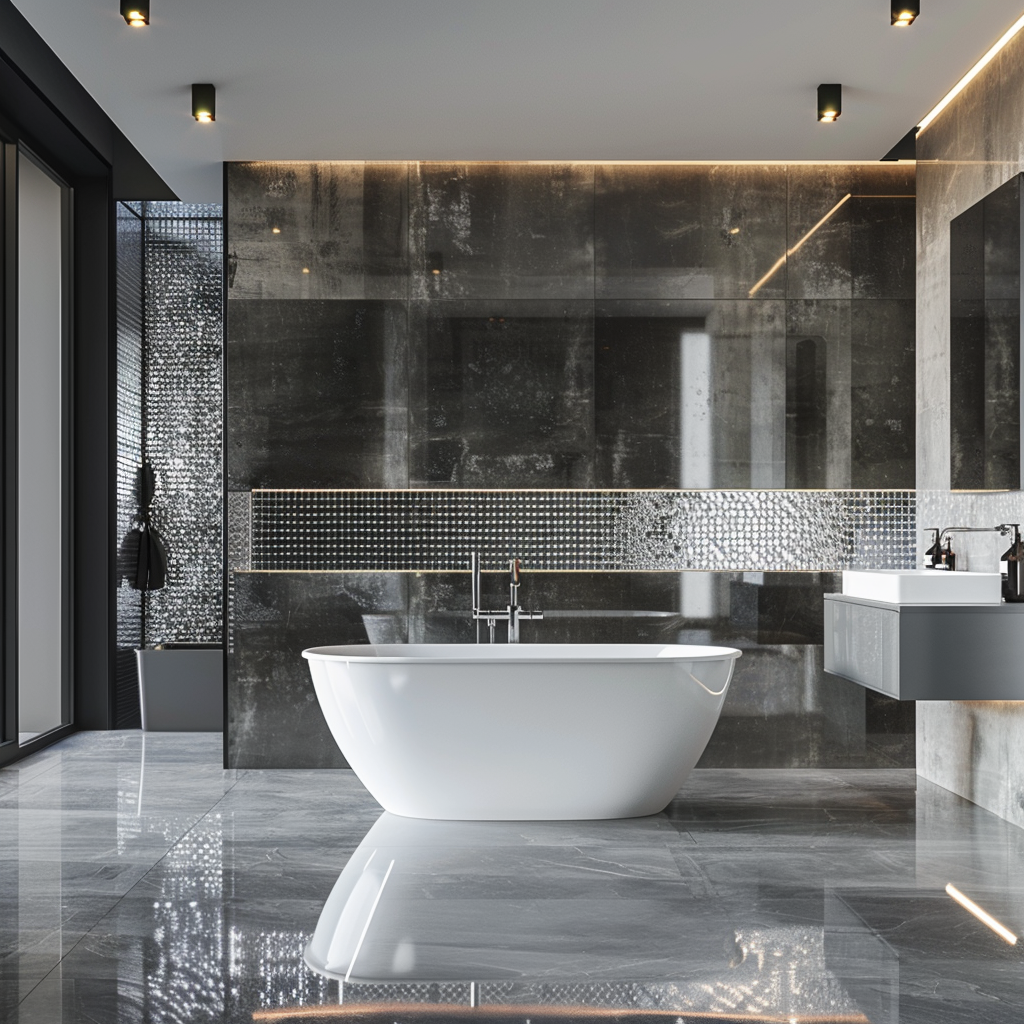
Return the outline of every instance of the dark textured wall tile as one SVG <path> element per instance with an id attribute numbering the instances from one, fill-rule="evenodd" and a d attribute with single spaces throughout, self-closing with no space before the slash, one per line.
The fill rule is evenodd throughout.
<path id="1" fill-rule="evenodd" d="M 603 300 L 597 304 L 595 326 L 595 384 L 598 484 L 606 487 L 777 488 L 785 483 L 785 305 L 781 300 L 730 301 Z"/>
<path id="2" fill-rule="evenodd" d="M 915 343 L 915 304 L 913 300 L 857 300 L 852 305 L 851 321 L 852 383 L 851 403 L 852 439 L 851 482 L 853 487 L 903 488 L 915 486 L 915 419 L 913 414 L 916 388 Z"/>
<path id="3" fill-rule="evenodd" d="M 792 299 L 874 297 L 912 297 L 914 264 L 910 254 L 899 252 L 899 240 L 908 246 L 913 238 L 913 200 L 889 197 L 914 194 L 914 170 L 900 165 L 885 166 L 828 164 L 789 167 L 788 249 L 792 251 L 787 261 L 787 297 Z M 881 216 L 883 221 L 876 225 L 872 218 Z"/>
<path id="4" fill-rule="evenodd" d="M 406 487 L 407 397 L 406 364 L 407 342 L 405 305 L 380 302 L 263 300 L 229 303 L 227 371 L 228 387 L 228 489 L 308 487 Z"/>
<path id="5" fill-rule="evenodd" d="M 590 304 L 433 301 L 413 303 L 411 316 L 410 417 L 410 486 L 523 487 L 593 487 L 593 319 Z"/>
<path id="6" fill-rule="evenodd" d="M 825 417 L 824 464 L 816 469 L 814 478 L 802 473 L 800 462 L 786 461 L 786 486 L 793 487 L 819 486 L 810 480 L 823 478 L 821 485 L 830 488 L 851 488 L 851 306 L 850 300 L 827 300 L 793 300 L 786 303 L 787 335 L 789 347 L 808 339 L 823 349 L 825 365 Z M 787 444 L 793 428 L 787 425 Z"/>
<path id="7" fill-rule="evenodd" d="M 853 299 L 876 298 L 914 299 L 916 291 L 916 267 L 915 250 L 916 228 L 916 203 L 912 197 L 897 198 L 889 197 L 858 197 L 850 201 L 850 262 Z"/>
<path id="8" fill-rule="evenodd" d="M 596 169 L 595 190 L 596 293 L 599 298 L 653 298 L 676 299 L 745 298 L 786 250 L 786 167 L 779 165 L 653 165 L 602 165 Z M 764 299 L 785 295 L 785 268 L 763 284 L 757 294 Z"/>
<path id="9" fill-rule="evenodd" d="M 408 208 L 408 172 L 405 164 L 372 164 L 337 162 L 256 162 L 227 164 L 229 299 L 288 299 L 406 298 L 408 287 L 407 228 Z"/>
<path id="10" fill-rule="evenodd" d="M 557 298 L 576 299 L 593 298 L 593 166 L 581 164 L 423 163 L 412 165 L 410 205 L 411 295 L 415 298 Z"/>
<path id="11" fill-rule="evenodd" d="M 379 628 L 382 620 L 404 621 L 407 582 L 401 574 L 302 573 L 298 574 L 238 573 L 234 575 L 235 618 L 228 676 L 228 766 L 234 768 L 323 768 L 348 766 L 323 718 L 302 651 L 308 647 L 368 642 L 370 632 Z"/>

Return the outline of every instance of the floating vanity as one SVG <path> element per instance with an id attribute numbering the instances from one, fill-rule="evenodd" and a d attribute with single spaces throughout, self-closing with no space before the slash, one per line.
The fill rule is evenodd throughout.
<path id="1" fill-rule="evenodd" d="M 917 570 L 884 572 L 844 572 L 844 593 L 825 595 L 824 666 L 826 671 L 900 700 L 1024 700 L 1024 604 L 1001 603 L 998 574 Z"/>

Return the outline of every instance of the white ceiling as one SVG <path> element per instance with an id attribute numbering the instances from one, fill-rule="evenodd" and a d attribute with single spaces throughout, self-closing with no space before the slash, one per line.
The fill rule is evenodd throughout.
<path id="1" fill-rule="evenodd" d="M 221 161 L 257 159 L 594 160 L 876 160 L 901 138 L 1022 13 L 1021 0 L 922 0 L 922 15 L 909 30 L 889 27 L 888 0 L 271 0 L 152 0 L 152 25 L 130 30 L 118 14 L 118 0 L 14 0 L 16 6 L 180 197 L 189 202 L 221 201 Z M 820 82 L 843 83 L 844 114 L 834 126 L 815 122 L 816 89 Z M 210 81 L 217 86 L 217 123 L 201 126 L 190 117 L 190 83 Z"/>

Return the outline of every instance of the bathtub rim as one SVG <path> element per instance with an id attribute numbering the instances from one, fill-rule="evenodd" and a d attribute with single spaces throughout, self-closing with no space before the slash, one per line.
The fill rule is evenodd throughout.
<path id="1" fill-rule="evenodd" d="M 334 645 L 314 647 L 302 650 L 302 657 L 311 661 L 339 661 L 366 664 L 491 664 L 502 661 L 517 664 L 558 662 L 568 664 L 606 663 L 651 665 L 735 660 L 742 656 L 742 650 L 730 647 L 706 645 L 656 644 L 529 644 L 518 645 L 498 644 L 414 644 Z M 404 647 L 439 652 L 404 655 L 365 653 L 368 649 Z M 638 648 L 648 648 L 651 653 L 635 654 Z M 460 651 L 457 656 L 446 656 L 445 651 Z M 479 648 L 479 654 L 466 653 L 467 648 L 474 651 Z M 516 650 L 511 656 L 510 647 Z M 671 654 L 659 653 L 670 650 Z"/>

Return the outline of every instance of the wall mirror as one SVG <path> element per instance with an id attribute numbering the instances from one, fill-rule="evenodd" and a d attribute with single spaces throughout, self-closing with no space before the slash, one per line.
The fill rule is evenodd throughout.
<path id="1" fill-rule="evenodd" d="M 1015 176 L 950 222 L 950 406 L 951 490 L 1019 490 L 1021 486 L 1021 211 L 1021 175 Z"/>

